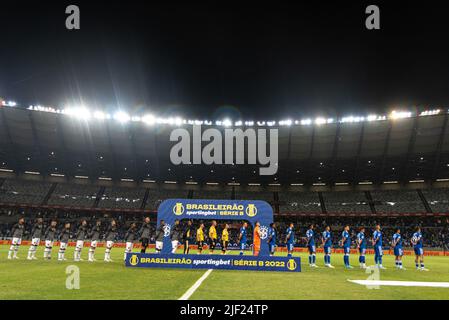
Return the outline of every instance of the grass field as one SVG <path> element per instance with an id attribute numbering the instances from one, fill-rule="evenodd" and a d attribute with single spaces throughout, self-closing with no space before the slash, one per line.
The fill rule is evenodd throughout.
<path id="1" fill-rule="evenodd" d="M 66 267 L 73 264 L 73 248 L 69 248 L 66 257 L 69 261 L 59 262 L 55 259 L 57 251 L 53 251 L 53 260 L 47 261 L 42 260 L 43 248 L 39 248 L 36 261 L 26 261 L 27 247 L 22 247 L 19 252 L 20 260 L 7 260 L 7 246 L 0 246 L 0 300 L 15 299 L 178 299 L 204 274 L 205 270 L 190 270 L 135 268 L 125 268 L 123 262 L 123 248 L 112 249 L 112 263 L 102 262 L 104 248 L 98 248 L 96 254 L 97 262 L 91 263 L 84 261 L 76 263 L 80 270 L 80 290 L 66 290 Z M 348 282 L 348 279 L 365 280 L 368 276 L 364 270 L 359 269 L 356 255 L 351 255 L 351 264 L 356 267 L 352 270 L 343 269 L 342 255 L 332 255 L 332 263 L 337 269 L 324 269 L 322 255 L 317 255 L 318 269 L 312 269 L 307 266 L 307 254 L 301 254 L 303 271 L 299 273 L 226 271 L 214 270 L 190 298 L 195 300 L 216 299 L 343 299 L 449 299 L 449 289 L 443 288 L 391 287 L 382 287 L 378 289 L 369 289 L 364 286 Z M 414 269 L 413 257 L 408 256 L 404 257 L 404 266 L 409 270 L 403 271 L 394 269 L 394 257 L 387 255 L 384 259 L 384 265 L 389 269 L 381 271 L 380 280 L 427 281 L 449 282 L 449 257 L 426 257 L 426 266 L 431 272 L 419 272 Z M 87 260 L 87 248 L 84 248 L 82 257 Z M 367 256 L 368 265 L 373 261 L 373 256 Z"/>

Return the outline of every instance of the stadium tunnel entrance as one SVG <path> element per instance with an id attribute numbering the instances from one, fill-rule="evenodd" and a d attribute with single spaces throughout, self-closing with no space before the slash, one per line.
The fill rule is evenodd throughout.
<path id="1" fill-rule="evenodd" d="M 200 199 L 169 199 L 162 202 L 158 208 L 157 221 L 158 228 L 162 219 L 167 226 L 164 236 L 164 243 L 162 251 L 163 254 L 171 254 L 170 230 L 176 220 L 182 220 L 187 219 L 194 220 L 216 220 L 218 225 L 226 221 L 232 223 L 247 221 L 252 230 L 254 229 L 256 222 L 260 222 L 261 238 L 260 256 L 269 256 L 269 249 L 266 241 L 269 226 L 273 221 L 273 211 L 271 205 L 264 201 L 256 200 L 222 200 Z"/>

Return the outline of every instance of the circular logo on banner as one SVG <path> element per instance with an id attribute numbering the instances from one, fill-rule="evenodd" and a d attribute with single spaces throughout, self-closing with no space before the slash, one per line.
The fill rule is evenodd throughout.
<path id="1" fill-rule="evenodd" d="M 166 224 L 166 226 L 165 224 L 163 228 L 164 232 L 164 237 L 168 237 L 170 235 L 171 227 L 169 224 Z"/>
<path id="2" fill-rule="evenodd" d="M 263 240 L 267 239 L 268 235 L 268 228 L 266 226 L 262 226 L 260 227 L 261 239 Z"/>
<path id="3" fill-rule="evenodd" d="M 176 203 L 174 207 L 173 208 L 173 213 L 178 216 L 183 214 L 185 209 L 182 203 Z"/>
<path id="4" fill-rule="evenodd" d="M 137 255 L 132 255 L 129 262 L 130 262 L 131 265 L 134 266 L 138 264 L 138 259 Z"/>
<path id="5" fill-rule="evenodd" d="M 287 263 L 287 268 L 291 271 L 295 270 L 297 267 L 297 263 L 292 259 L 290 259 Z"/>
<path id="6" fill-rule="evenodd" d="M 253 204 L 248 204 L 246 209 L 246 213 L 249 217 L 253 217 L 257 215 L 257 207 Z"/>

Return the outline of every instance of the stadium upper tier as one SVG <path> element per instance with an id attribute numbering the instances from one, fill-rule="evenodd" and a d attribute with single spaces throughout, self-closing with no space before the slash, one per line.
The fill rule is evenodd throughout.
<path id="1" fill-rule="evenodd" d="M 259 176 L 259 165 L 204 164 L 198 165 L 174 165 L 170 160 L 170 151 L 175 142 L 170 142 L 170 134 L 176 127 L 182 127 L 191 133 L 192 127 L 191 122 L 173 121 L 147 123 L 142 117 L 137 119 L 121 114 L 111 119 L 94 117 L 88 119 L 73 113 L 42 112 L 14 107 L 0 107 L 0 171 L 23 174 L 63 177 L 67 179 L 75 177 L 93 180 L 133 181 L 137 182 L 150 181 L 200 184 L 213 183 L 237 185 L 304 185 L 379 184 L 393 182 L 449 180 L 449 131 L 447 127 L 448 112 L 431 111 L 418 113 L 398 113 L 394 116 L 372 118 L 368 117 L 347 117 L 332 121 L 287 121 L 252 123 L 248 122 L 208 123 L 207 126 L 221 130 L 240 128 L 244 130 L 252 126 L 278 129 L 278 172 L 273 176 Z"/>
<path id="2" fill-rule="evenodd" d="M 318 192 L 306 191 L 301 192 L 289 191 L 253 191 L 243 190 L 238 187 L 223 189 L 165 189 L 155 185 L 150 188 L 106 186 L 83 184 L 54 183 L 0 178 L 0 206 L 16 206 L 51 207 L 70 210 L 75 209 L 116 210 L 141 212 L 146 211 L 156 211 L 162 201 L 173 198 L 210 199 L 240 199 L 263 200 L 271 204 L 275 213 L 304 215 L 313 214 L 349 215 L 398 214 L 449 214 L 449 188 L 384 190 Z"/>

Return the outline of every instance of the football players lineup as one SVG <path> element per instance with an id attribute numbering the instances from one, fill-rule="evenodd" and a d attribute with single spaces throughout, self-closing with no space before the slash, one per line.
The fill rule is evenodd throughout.
<path id="1" fill-rule="evenodd" d="M 333 232 L 330 226 L 326 226 L 320 233 L 315 232 L 316 226 L 311 223 L 304 235 L 296 234 L 294 223 L 289 223 L 285 231 L 279 231 L 275 222 L 271 223 L 266 233 L 261 230 L 260 223 L 256 222 L 251 233 L 246 222 L 232 224 L 227 222 L 219 224 L 214 219 L 207 223 L 202 221 L 188 220 L 182 223 L 178 219 L 171 227 L 162 220 L 154 231 L 149 217 L 145 217 L 140 227 L 133 221 L 123 238 L 125 242 L 123 246 L 116 245 L 116 247 L 124 247 L 124 260 L 128 253 L 132 253 L 136 242 L 140 242 L 140 253 L 146 253 L 151 241 L 155 241 L 155 254 L 161 254 L 164 244 L 164 237 L 169 237 L 171 245 L 170 254 L 190 254 L 191 248 L 196 249 L 197 254 L 214 254 L 217 249 L 224 255 L 231 251 L 238 252 L 239 256 L 248 255 L 259 256 L 262 241 L 267 241 L 270 256 L 285 255 L 290 258 L 295 254 L 298 243 L 297 237 L 304 238 L 306 247 L 309 255 L 308 260 L 309 267 L 314 268 L 318 267 L 316 259 L 317 247 L 321 245 L 324 256 L 324 267 L 334 269 L 331 263 L 331 257 L 333 250 L 342 250 L 344 267 L 348 269 L 354 268 L 350 263 L 351 249 L 356 249 L 358 253 L 359 268 L 367 269 L 366 255 L 369 244 L 374 252 L 374 265 L 379 269 L 386 269 L 383 263 L 384 248 L 386 242 L 379 224 L 375 225 L 370 238 L 367 234 L 366 227 L 360 227 L 355 234 L 349 225 L 344 226 L 338 241 L 334 241 Z M 82 220 L 74 229 L 70 223 L 64 223 L 60 229 L 56 220 L 51 220 L 48 226 L 44 226 L 43 218 L 37 218 L 29 231 L 31 239 L 27 255 L 27 260 L 37 260 L 36 251 L 41 242 L 45 245 L 43 259 L 48 260 L 52 259 L 53 244 L 59 243 L 59 249 L 57 255 L 57 261 L 66 261 L 65 252 L 70 243 L 74 244 L 73 262 L 82 261 L 83 247 L 88 247 L 87 261 L 94 262 L 96 248 L 102 241 L 105 248 L 104 261 L 111 262 L 111 252 L 118 237 L 118 226 L 116 220 L 111 219 L 105 227 L 102 221 L 98 220 L 89 226 L 86 220 Z M 25 220 L 22 216 L 10 231 L 11 242 L 7 256 L 8 260 L 19 259 L 19 251 L 25 231 L 26 225 Z M 430 271 L 424 265 L 423 235 L 418 225 L 409 242 L 414 251 L 416 271 Z M 396 228 L 388 247 L 393 250 L 395 261 L 395 268 L 399 270 L 406 270 L 403 265 L 404 247 L 406 241 L 402 236 L 400 228 Z M 233 240 L 231 234 L 234 229 L 238 230 Z M 236 246 L 230 248 L 231 240 Z M 177 251 L 183 246 L 182 253 Z"/>

